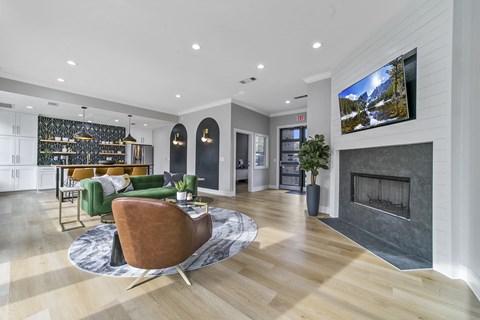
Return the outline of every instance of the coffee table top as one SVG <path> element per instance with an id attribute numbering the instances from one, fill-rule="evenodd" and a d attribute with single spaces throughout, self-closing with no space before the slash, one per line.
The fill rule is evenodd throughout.
<path id="1" fill-rule="evenodd" d="M 169 202 L 187 204 L 201 203 L 204 204 L 210 204 L 215 201 L 214 200 L 213 198 L 205 196 L 197 196 L 195 197 L 191 200 L 177 200 L 176 196 L 172 196 L 167 198 L 166 198 Z"/>
<path id="2" fill-rule="evenodd" d="M 210 212 L 209 211 L 209 203 L 205 202 L 200 202 L 198 198 L 199 197 L 196 197 L 192 200 L 177 200 L 176 196 L 172 196 L 165 199 L 168 202 L 176 204 L 178 207 L 193 218 L 195 218 L 202 214 Z M 205 200 L 211 200 L 212 203 L 213 199 L 211 198 Z M 206 199 L 201 199 L 204 200 Z"/>

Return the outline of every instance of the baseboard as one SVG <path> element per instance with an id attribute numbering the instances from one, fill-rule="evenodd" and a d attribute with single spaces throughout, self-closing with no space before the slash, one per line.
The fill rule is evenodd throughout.
<path id="1" fill-rule="evenodd" d="M 271 189 L 278 189 L 280 188 L 276 185 L 269 185 L 268 188 Z"/>
<path id="2" fill-rule="evenodd" d="M 466 273 L 466 281 L 478 299 L 480 300 L 480 277 L 472 270 L 468 268 L 466 268 L 467 272 Z"/>
<path id="3" fill-rule="evenodd" d="M 231 197 L 236 195 L 232 192 L 234 191 L 226 191 L 216 190 L 205 188 L 203 188 L 199 187 L 198 190 L 199 192 L 211 194 L 216 195 Z"/>
<path id="4" fill-rule="evenodd" d="M 321 213 L 329 214 L 331 215 L 330 207 L 321 206 L 320 205 L 319 210 Z"/>
<path id="5" fill-rule="evenodd" d="M 267 185 L 263 186 L 260 186 L 252 187 L 252 191 L 250 192 L 255 192 L 264 190 L 269 189 L 269 186 Z"/>

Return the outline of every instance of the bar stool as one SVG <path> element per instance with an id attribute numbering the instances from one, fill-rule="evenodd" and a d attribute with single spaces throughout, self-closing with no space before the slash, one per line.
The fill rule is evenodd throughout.
<path id="1" fill-rule="evenodd" d="M 147 168 L 145 167 L 134 167 L 131 176 L 134 176 L 147 175 Z"/>
<path id="2" fill-rule="evenodd" d="M 124 173 L 130 175 L 132 175 L 133 169 L 132 167 L 124 167 Z"/>
<path id="3" fill-rule="evenodd" d="M 100 167 L 102 168 L 96 168 L 95 171 L 95 175 L 97 176 L 101 176 L 107 174 L 107 172 L 108 168 L 104 167 Z"/>
<path id="4" fill-rule="evenodd" d="M 73 173 L 71 180 L 74 182 L 73 186 L 75 186 L 80 181 L 84 179 L 86 179 L 94 177 L 94 172 L 92 168 L 76 168 Z"/>
<path id="5" fill-rule="evenodd" d="M 69 168 L 67 171 L 67 177 L 64 182 L 64 185 L 67 186 L 72 186 L 73 182 L 72 179 L 73 173 L 75 169 L 73 168 Z"/>
<path id="6" fill-rule="evenodd" d="M 107 175 L 123 175 L 124 173 L 124 169 L 121 167 L 115 167 L 111 168 L 108 168 L 107 173 Z"/>

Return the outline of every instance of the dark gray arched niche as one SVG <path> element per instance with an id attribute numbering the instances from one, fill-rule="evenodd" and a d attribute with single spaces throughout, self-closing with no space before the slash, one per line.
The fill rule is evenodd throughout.
<path id="1" fill-rule="evenodd" d="M 196 132 L 196 173 L 197 177 L 206 179 L 198 182 L 199 187 L 207 188 L 217 190 L 219 189 L 219 127 L 216 121 L 211 118 L 205 118 L 199 125 Z M 202 142 L 203 131 L 208 128 L 208 133 L 210 140 L 209 142 Z"/>
<path id="2" fill-rule="evenodd" d="M 170 172 L 175 173 L 180 173 L 185 174 L 187 170 L 187 130 L 183 124 L 176 124 L 173 128 L 171 132 L 170 139 Z M 175 137 L 178 132 L 177 142 L 179 143 L 174 144 Z"/>

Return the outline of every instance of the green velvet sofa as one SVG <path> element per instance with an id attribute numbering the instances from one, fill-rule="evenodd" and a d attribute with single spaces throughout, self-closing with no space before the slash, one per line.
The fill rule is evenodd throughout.
<path id="1" fill-rule="evenodd" d="M 140 197 L 162 199 L 176 195 L 176 191 L 175 187 L 163 187 L 164 181 L 164 176 L 163 175 L 156 175 L 134 176 L 130 177 L 134 190 L 122 193 L 117 193 L 104 197 L 102 185 L 97 181 L 89 179 L 82 180 L 80 184 L 85 190 L 82 191 L 80 196 L 81 206 L 82 210 L 91 216 L 106 214 L 112 212 L 111 206 L 113 199 L 121 197 Z M 183 180 L 187 182 L 187 191 L 193 194 L 194 196 L 197 195 L 198 181 L 196 175 L 184 175 Z"/>

